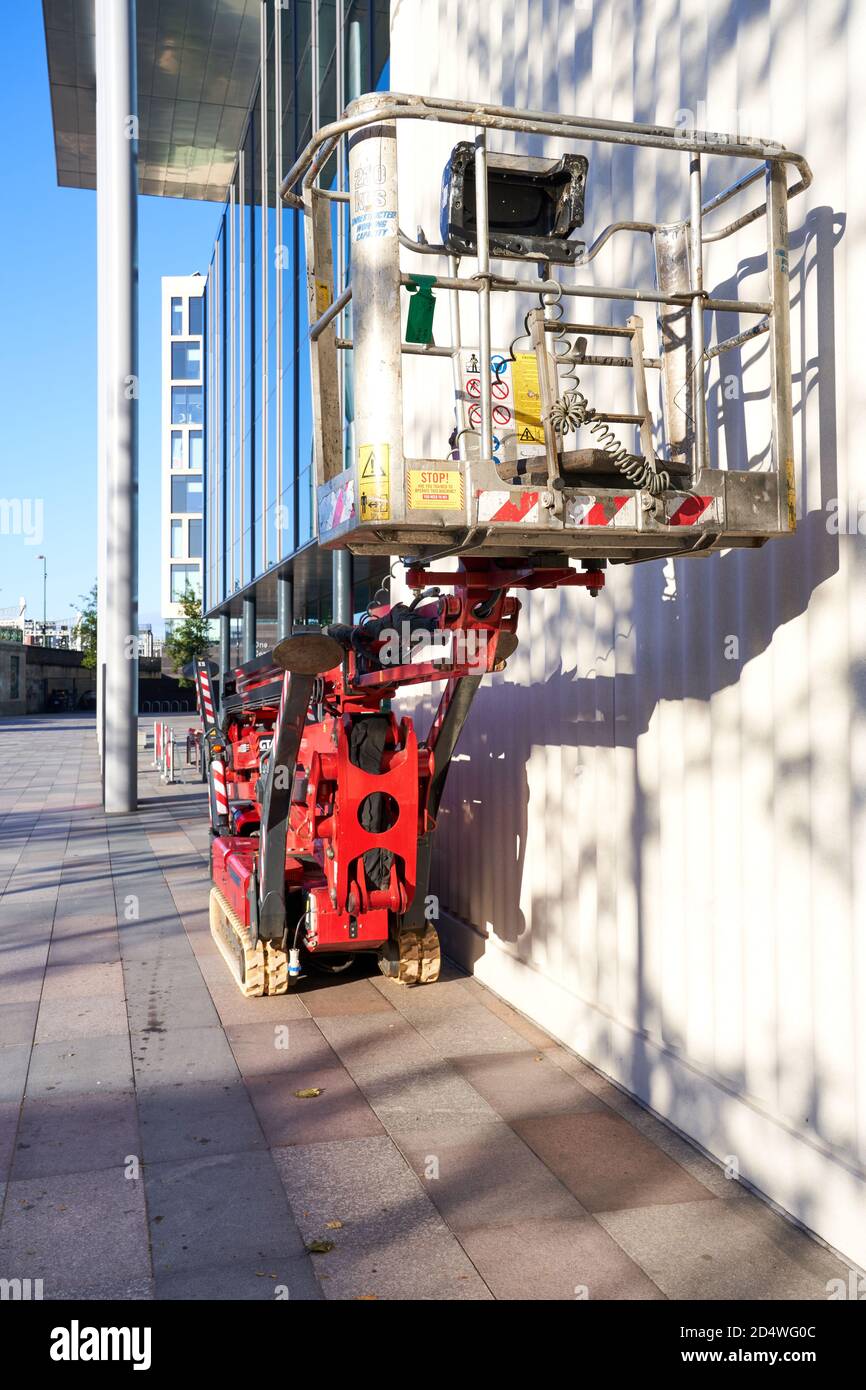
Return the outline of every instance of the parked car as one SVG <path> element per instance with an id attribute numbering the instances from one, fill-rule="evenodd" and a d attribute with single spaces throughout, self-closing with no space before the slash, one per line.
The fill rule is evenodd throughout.
<path id="1" fill-rule="evenodd" d="M 71 707 L 71 696 L 69 691 L 61 689 L 57 689 L 50 692 L 47 699 L 46 706 L 48 712 L 63 712 L 68 711 Z"/>

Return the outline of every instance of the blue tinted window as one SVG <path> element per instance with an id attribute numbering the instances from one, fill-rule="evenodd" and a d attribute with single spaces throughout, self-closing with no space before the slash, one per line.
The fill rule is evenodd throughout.
<path id="1" fill-rule="evenodd" d="M 198 297 L 190 297 L 188 304 L 188 332 L 192 335 L 203 334 L 204 306 L 204 299 L 202 295 Z"/>
<path id="2" fill-rule="evenodd" d="M 203 496 L 201 475 L 182 475 L 171 477 L 171 513 L 201 513 Z"/>
<path id="3" fill-rule="evenodd" d="M 173 380 L 184 380 L 201 381 L 202 348 L 200 343 L 188 341 L 172 342 L 171 349 L 171 372 Z"/>
<path id="4" fill-rule="evenodd" d="M 199 386 L 172 386 L 172 407 L 171 424 L 203 424 L 203 387 Z"/>

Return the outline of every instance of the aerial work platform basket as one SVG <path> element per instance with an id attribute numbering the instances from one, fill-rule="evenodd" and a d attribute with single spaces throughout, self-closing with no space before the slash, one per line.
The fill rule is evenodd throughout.
<path id="1" fill-rule="evenodd" d="M 452 552 L 626 562 L 758 545 L 795 529 L 787 201 L 810 185 L 812 175 L 803 157 L 766 140 L 389 93 L 362 96 L 335 122 L 317 131 L 281 185 L 285 203 L 304 210 L 310 332 L 316 518 L 319 545 L 364 554 L 431 558 Z M 571 236 L 582 224 L 593 149 L 599 144 L 666 152 L 681 183 L 683 216 L 677 221 L 615 221 L 601 228 L 588 246 Z M 734 443 L 712 455 L 707 409 L 707 371 L 712 358 L 767 338 L 768 448 L 752 466 Z M 439 241 L 403 227 L 398 182 L 398 123 L 421 121 L 471 128 L 472 139 L 455 142 L 443 176 Z M 450 358 L 454 416 L 442 430 L 442 450 L 421 458 L 407 454 L 405 362 Z M 766 299 L 717 298 L 704 287 L 704 248 L 763 218 L 766 229 Z M 613 236 L 650 236 L 656 283 L 644 287 L 596 285 L 587 269 Z M 596 388 L 590 401 L 579 377 L 604 367 L 631 386 L 631 410 L 608 407 Z M 491 307 L 498 296 L 516 296 L 514 319 L 522 328 L 509 344 L 492 344 Z M 735 181 L 704 202 L 702 182 L 709 157 L 746 162 Z M 449 341 L 433 340 L 424 311 L 438 291 L 448 298 Z M 718 209 L 761 181 L 765 200 L 718 226 Z M 504 153 L 495 148 L 498 134 L 502 143 L 532 139 L 532 149 L 555 147 L 547 156 Z M 593 322 L 592 308 L 604 302 L 629 314 L 620 322 Z M 460 314 L 470 294 L 478 312 L 464 337 Z M 348 202 L 349 264 L 338 228 Z M 411 333 L 402 328 L 410 296 L 418 300 Z M 350 378 L 354 418 L 346 425 L 347 374 Z M 720 315 L 733 316 L 736 331 L 722 336 Z"/>

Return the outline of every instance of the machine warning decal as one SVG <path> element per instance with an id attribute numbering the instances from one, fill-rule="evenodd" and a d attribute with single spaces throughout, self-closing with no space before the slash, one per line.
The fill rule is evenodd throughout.
<path id="1" fill-rule="evenodd" d="M 322 278 L 315 277 L 315 292 L 316 312 L 320 317 L 330 308 L 332 301 L 332 292 L 330 283 Z"/>
<path id="2" fill-rule="evenodd" d="M 541 414 L 541 399 L 536 358 L 534 353 L 516 353 L 512 369 L 514 393 L 515 427 L 519 444 L 535 443 L 544 444 L 544 436 Z"/>
<path id="3" fill-rule="evenodd" d="M 390 520 L 390 449 L 388 444 L 363 444 L 358 446 L 358 465 L 360 508 L 360 521 L 365 522 L 381 522 Z"/>
<path id="4" fill-rule="evenodd" d="M 408 505 L 410 509 L 419 509 L 439 511 L 446 510 L 462 510 L 464 506 L 464 492 L 462 471 L 454 468 L 442 469 L 413 469 L 408 470 Z"/>

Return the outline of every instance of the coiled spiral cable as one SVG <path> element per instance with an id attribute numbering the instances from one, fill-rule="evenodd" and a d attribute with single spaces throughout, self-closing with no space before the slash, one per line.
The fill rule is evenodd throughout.
<path id="1" fill-rule="evenodd" d="M 575 388 L 563 393 L 554 403 L 550 413 L 551 423 L 556 433 L 561 436 L 587 425 L 595 440 L 595 446 L 607 453 L 612 465 L 635 488 L 648 491 L 652 496 L 657 496 L 670 487 L 670 476 L 665 470 L 659 470 L 646 458 L 636 457 L 625 448 L 603 420 L 596 418 L 596 411 L 590 407 L 586 397 L 579 389 L 579 378 L 574 377 Z"/>

